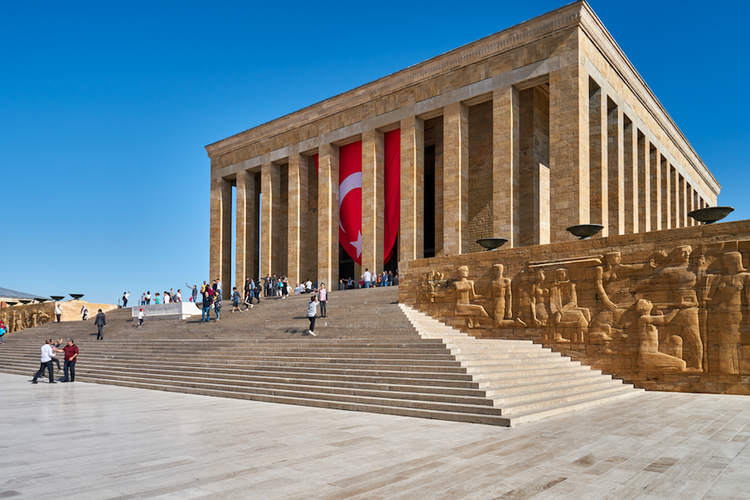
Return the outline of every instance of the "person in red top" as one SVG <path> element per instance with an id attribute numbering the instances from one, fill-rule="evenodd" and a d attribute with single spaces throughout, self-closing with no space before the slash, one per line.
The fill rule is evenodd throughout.
<path id="1" fill-rule="evenodd" d="M 62 382 L 75 382 L 75 366 L 79 352 L 78 347 L 74 345 L 73 339 L 69 338 L 67 341 L 67 345 L 63 348 L 64 354 L 64 378 Z M 70 379 L 68 376 L 70 369 Z"/>

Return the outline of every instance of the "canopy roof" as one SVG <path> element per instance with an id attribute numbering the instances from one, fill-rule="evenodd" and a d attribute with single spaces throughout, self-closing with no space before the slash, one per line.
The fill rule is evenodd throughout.
<path id="1" fill-rule="evenodd" d="M 5 298 L 25 299 L 29 299 L 44 298 L 44 296 L 31 294 L 0 287 L 0 297 Z"/>

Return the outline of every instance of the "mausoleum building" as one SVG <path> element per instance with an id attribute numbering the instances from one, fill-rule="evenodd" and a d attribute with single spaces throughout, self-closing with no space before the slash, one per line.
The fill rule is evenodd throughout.
<path id="1" fill-rule="evenodd" d="M 237 134 L 205 147 L 211 160 L 211 278 L 241 284 L 247 275 L 285 274 L 294 283 L 309 279 L 333 285 L 341 278 L 357 277 L 365 267 L 375 272 L 404 266 L 414 259 L 480 252 L 477 238 L 496 236 L 508 238 L 507 249 L 573 240 L 566 227 L 593 222 L 605 226 L 599 237 L 692 226 L 688 211 L 716 203 L 720 185 L 587 3 L 579 1 L 285 116 Z"/>

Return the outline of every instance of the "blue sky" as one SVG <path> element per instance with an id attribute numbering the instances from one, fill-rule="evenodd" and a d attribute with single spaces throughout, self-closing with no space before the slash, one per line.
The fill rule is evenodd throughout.
<path id="1" fill-rule="evenodd" d="M 162 291 L 207 279 L 209 252 L 209 162 L 204 146 L 562 6 L 565 2 L 541 0 L 533 2 L 499 1 L 399 3 L 390 14 L 385 3 L 327 2 L 3 2 L 0 6 L 0 149 L 0 194 L 4 217 L 0 227 L 0 287 L 48 296 L 82 292 L 92 302 L 116 303 L 122 292 Z M 592 0 L 590 4 L 723 187 L 718 203 L 737 208 L 728 220 L 748 219 L 748 146 L 750 142 L 750 106 L 743 90 L 749 78 L 746 20 L 750 14 L 750 2 L 631 1 Z"/>

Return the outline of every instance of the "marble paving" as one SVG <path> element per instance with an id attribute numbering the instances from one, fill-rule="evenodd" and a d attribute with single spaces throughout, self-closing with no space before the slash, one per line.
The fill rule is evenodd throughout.
<path id="1" fill-rule="evenodd" d="M 565 499 L 750 499 L 750 397 L 648 392 L 636 397 L 513 428 L 508 428 L 246 401 L 81 383 L 31 385 L 26 377 L 0 374 L 0 499 L 197 499 Z"/>

